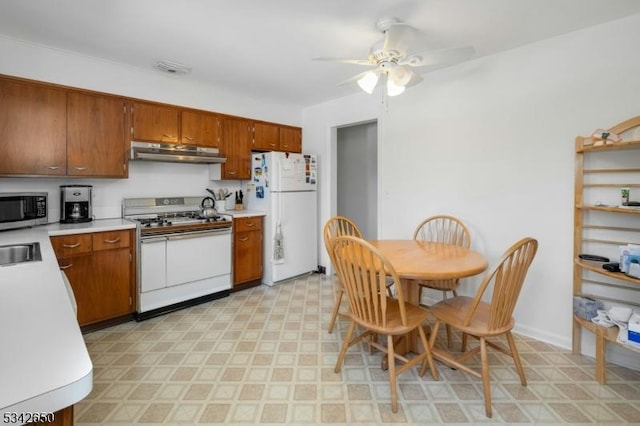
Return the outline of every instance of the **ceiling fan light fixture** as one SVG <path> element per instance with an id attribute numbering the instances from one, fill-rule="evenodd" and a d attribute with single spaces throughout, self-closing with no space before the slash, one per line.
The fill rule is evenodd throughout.
<path id="1" fill-rule="evenodd" d="M 379 78 L 378 73 L 371 71 L 365 73 L 362 77 L 357 80 L 358 84 L 362 90 L 369 94 L 372 94 L 374 90 L 377 85 Z"/>
<path id="2" fill-rule="evenodd" d="M 399 95 L 405 91 L 405 86 L 403 85 L 396 84 L 392 79 L 388 79 L 387 82 L 387 95 L 390 96 L 395 96 Z"/>

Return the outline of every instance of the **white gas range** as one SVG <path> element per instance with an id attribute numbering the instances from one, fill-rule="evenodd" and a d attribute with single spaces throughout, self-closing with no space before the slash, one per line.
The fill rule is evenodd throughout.
<path id="1" fill-rule="evenodd" d="M 138 245 L 137 268 L 137 319 L 142 320 L 202 302 L 228 296 L 231 288 L 232 253 L 232 221 L 226 217 L 201 218 L 200 214 L 203 197 L 181 197 L 129 198 L 123 200 L 123 217 L 137 222 L 137 241 Z"/>

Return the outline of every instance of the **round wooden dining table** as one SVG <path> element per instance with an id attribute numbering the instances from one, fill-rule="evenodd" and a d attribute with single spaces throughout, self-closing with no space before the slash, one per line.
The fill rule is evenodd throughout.
<path id="1" fill-rule="evenodd" d="M 403 294 L 406 301 L 415 305 L 420 305 L 418 281 L 422 281 L 461 278 L 473 276 L 485 271 L 488 266 L 488 261 L 483 255 L 473 250 L 449 244 L 412 240 L 368 240 L 375 247 L 388 259 L 395 269 L 402 282 Z M 408 340 L 408 346 L 406 350 L 416 352 L 422 351 L 418 344 L 417 333 L 412 333 Z"/>

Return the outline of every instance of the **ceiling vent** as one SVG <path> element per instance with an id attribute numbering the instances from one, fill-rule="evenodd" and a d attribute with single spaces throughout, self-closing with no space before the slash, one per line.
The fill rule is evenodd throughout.
<path id="1" fill-rule="evenodd" d="M 174 74 L 188 74 L 192 69 L 186 65 L 171 61 L 165 60 L 157 61 L 154 67 L 159 70 L 167 73 Z"/>

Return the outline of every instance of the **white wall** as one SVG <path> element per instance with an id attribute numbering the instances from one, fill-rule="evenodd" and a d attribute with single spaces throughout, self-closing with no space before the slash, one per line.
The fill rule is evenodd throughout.
<path id="1" fill-rule="evenodd" d="M 306 109 L 303 113 L 305 149 L 320 152 L 324 163 L 331 163 L 333 152 L 331 126 L 369 118 L 379 117 L 380 232 L 380 238 L 409 237 L 418 220 L 435 213 L 449 213 L 460 217 L 472 230 L 472 247 L 487 255 L 492 264 L 514 242 L 524 236 L 537 237 L 540 245 L 516 310 L 517 331 L 567 348 L 571 346 L 574 139 L 578 135 L 587 135 L 599 127 L 607 128 L 640 113 L 640 57 L 635 53 L 640 35 L 640 15 L 632 17 L 427 74 L 423 83 L 390 100 L 387 111 L 379 107 L 378 97 L 354 96 Z M 333 199 L 329 175 L 322 180 L 320 227 L 330 215 Z M 613 347 L 611 361 L 640 368 L 640 360 L 630 352 Z M 585 332 L 582 351 L 593 356 L 593 337 Z M 478 278 L 466 280 L 461 291 L 473 292 Z M 323 246 L 321 264 L 329 264 Z"/>
<path id="2" fill-rule="evenodd" d="M 153 69 L 150 64 L 148 69 L 128 66 L 71 52 L 0 36 L 0 74 L 4 74 L 102 92 L 142 99 L 196 108 L 228 114 L 298 126 L 300 122 L 300 110 L 298 106 L 276 103 L 231 92 L 222 87 L 209 86 L 192 80 L 189 75 L 182 76 L 162 73 Z"/>

